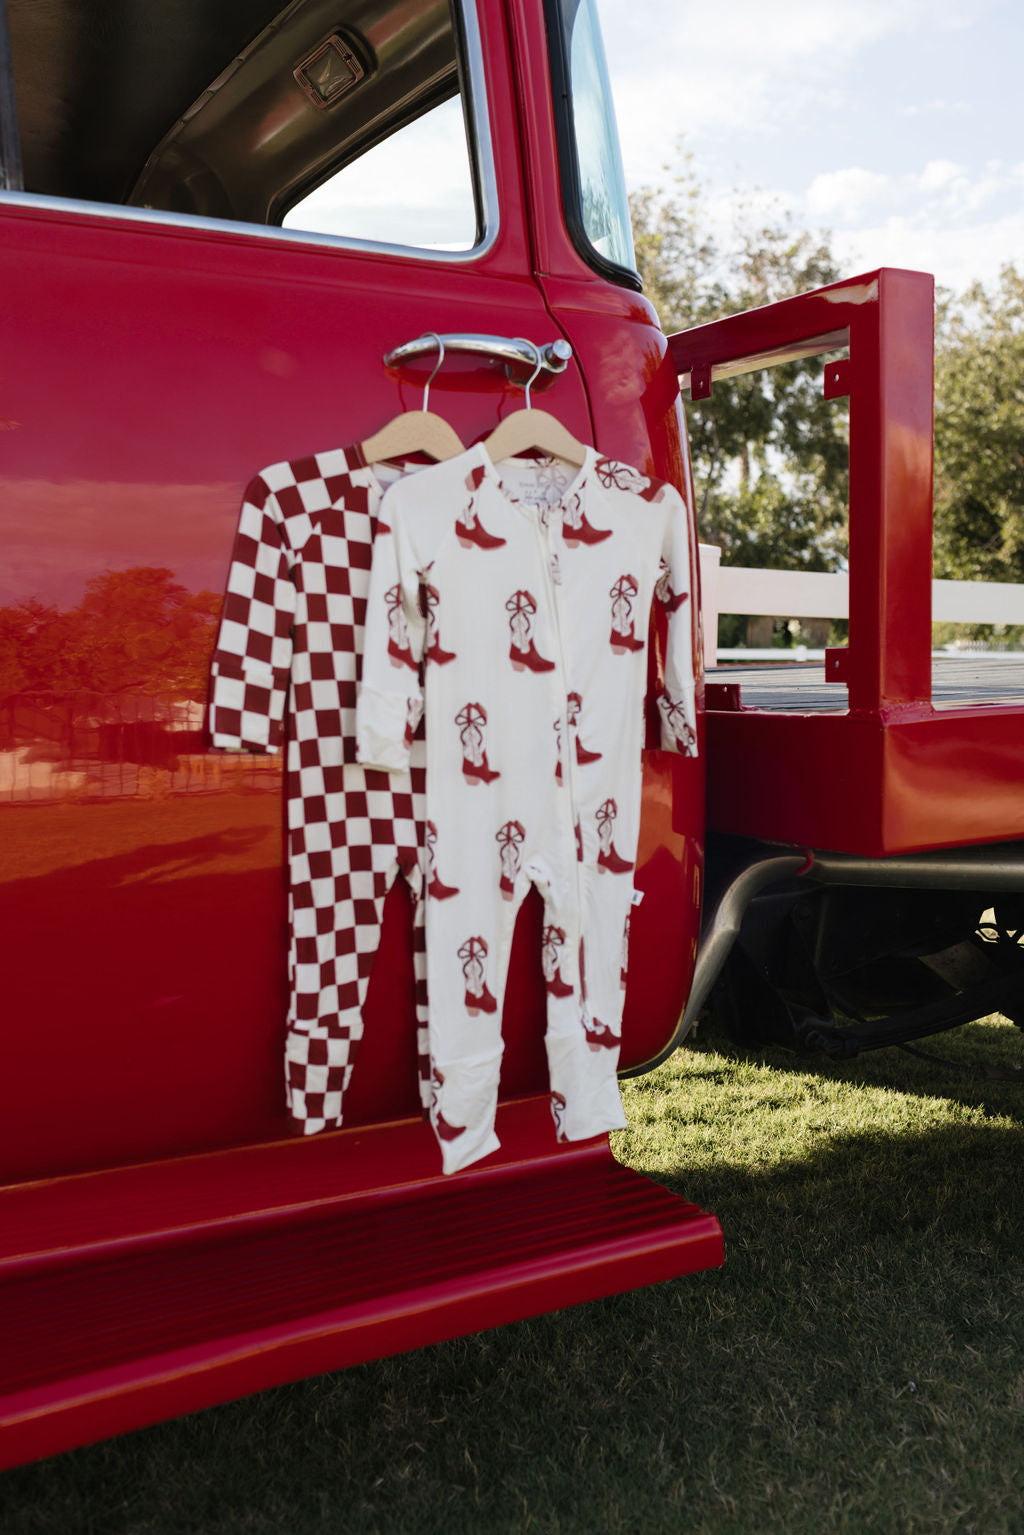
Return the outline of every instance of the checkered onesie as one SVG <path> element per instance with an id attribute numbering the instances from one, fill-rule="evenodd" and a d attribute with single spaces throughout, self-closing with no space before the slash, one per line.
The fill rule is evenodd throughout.
<path id="1" fill-rule="evenodd" d="M 364 769 L 355 759 L 355 706 L 377 513 L 384 488 L 403 473 L 393 466 L 369 466 L 357 445 L 266 468 L 251 482 L 244 496 L 212 669 L 209 731 L 215 748 L 275 753 L 287 731 L 287 791 L 289 874 L 289 1000 L 285 1055 L 286 1100 L 292 1127 L 304 1135 L 339 1126 L 363 1024 L 361 1013 L 378 944 L 385 895 L 401 871 L 415 899 L 413 946 L 421 1062 L 421 1091 L 426 1103 L 427 1000 L 421 891 L 425 828 L 425 745 L 416 720 L 409 720 L 410 770 L 399 774 Z"/>

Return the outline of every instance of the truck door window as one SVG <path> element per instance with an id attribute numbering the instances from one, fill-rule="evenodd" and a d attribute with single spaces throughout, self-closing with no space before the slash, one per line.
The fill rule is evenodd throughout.
<path id="1" fill-rule="evenodd" d="M 548 0 L 548 26 L 555 83 L 554 98 L 560 109 L 559 136 L 567 222 L 575 243 L 586 259 L 615 280 L 638 287 L 627 196 L 604 51 L 598 23 L 595 0 Z"/>
<path id="2" fill-rule="evenodd" d="M 113 37 L 105 0 L 57 0 L 43 8 L 30 0 L 7 0 L 27 193 L 163 211 L 180 217 L 225 219 L 402 246 L 456 251 L 477 248 L 494 231 L 495 209 L 474 0 L 230 0 L 188 12 L 195 24 L 184 24 L 176 6 L 149 7 L 144 24 L 126 25 Z"/>
<path id="3" fill-rule="evenodd" d="M 282 222 L 286 227 L 370 241 L 446 250 L 467 250 L 475 245 L 478 233 L 472 174 L 461 102 L 457 98 L 431 109 L 346 166 L 289 209 Z"/>

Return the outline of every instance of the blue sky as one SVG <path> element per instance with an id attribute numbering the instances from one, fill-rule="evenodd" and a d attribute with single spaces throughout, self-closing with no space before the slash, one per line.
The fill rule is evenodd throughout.
<path id="1" fill-rule="evenodd" d="M 991 282 L 1006 262 L 1024 267 L 1024 147 L 1021 70 L 1024 59 L 1024 5 L 1003 0 L 729 0 L 598 0 L 629 186 L 668 184 L 679 139 L 695 156 L 695 169 L 709 189 L 711 220 L 724 235 L 735 190 L 777 200 L 802 228 L 831 230 L 833 249 L 846 276 L 884 264 L 928 270 L 945 286 L 960 290 L 976 277 Z"/>

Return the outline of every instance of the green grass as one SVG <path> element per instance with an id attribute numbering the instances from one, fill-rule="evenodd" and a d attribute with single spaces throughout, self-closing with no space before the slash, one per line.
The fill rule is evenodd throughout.
<path id="1" fill-rule="evenodd" d="M 1024 1035 L 994 1019 L 935 1042 L 933 1049 L 972 1068 L 964 1071 L 890 1051 L 842 1065 L 814 1065 L 780 1051 L 734 1055 L 708 1036 L 626 1090 L 631 1128 L 617 1139 L 619 1156 L 719 1214 L 728 1240 L 725 1268 L 286 1388 L 11 1472 L 0 1479 L 0 1531 L 6 1535 L 327 1535 L 337 1532 L 536 1532 L 545 1535 L 683 1532 L 935 1535 L 1024 1531 L 1024 1084 L 1012 1078 L 1024 1059 Z"/>

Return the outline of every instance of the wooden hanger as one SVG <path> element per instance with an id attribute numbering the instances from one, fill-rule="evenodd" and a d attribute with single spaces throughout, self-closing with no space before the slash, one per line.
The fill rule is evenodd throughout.
<path id="1" fill-rule="evenodd" d="M 376 463 L 420 452 L 438 461 L 449 459 L 466 452 L 466 447 L 450 423 L 436 413 L 428 410 L 429 389 L 444 360 L 445 347 L 438 333 L 424 333 L 437 341 L 439 351 L 438 360 L 424 387 L 422 410 L 405 411 L 392 418 L 385 426 L 361 442 L 360 448 L 367 463 Z"/>
<path id="2" fill-rule="evenodd" d="M 536 357 L 536 367 L 525 387 L 525 407 L 504 418 L 482 444 L 493 463 L 524 453 L 531 449 L 538 450 L 581 467 L 585 461 L 587 449 L 564 425 L 548 412 L 535 409 L 531 405 L 530 390 L 542 367 L 541 353 L 535 343 L 528 341 Z"/>

